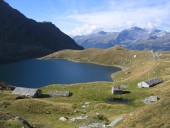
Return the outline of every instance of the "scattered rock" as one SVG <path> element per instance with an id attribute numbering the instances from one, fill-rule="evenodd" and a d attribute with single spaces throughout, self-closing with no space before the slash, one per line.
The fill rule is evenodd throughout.
<path id="1" fill-rule="evenodd" d="M 29 128 L 33 128 L 26 120 L 18 116 L 16 116 L 15 119 L 16 120 L 20 121 L 22 124 L 23 126 L 24 124 L 24 128 L 26 127 Z"/>
<path id="2" fill-rule="evenodd" d="M 100 113 L 96 112 L 96 115 L 100 115 Z"/>
<path id="3" fill-rule="evenodd" d="M 74 110 L 74 113 L 78 113 L 80 111 Z"/>
<path id="4" fill-rule="evenodd" d="M 87 106 L 85 105 L 83 105 L 82 108 L 87 108 Z"/>
<path id="5" fill-rule="evenodd" d="M 91 103 L 89 102 L 85 102 L 85 105 L 89 105 Z"/>
<path id="6" fill-rule="evenodd" d="M 146 104 L 150 104 L 150 103 L 158 101 L 160 99 L 156 96 L 151 96 L 147 98 L 146 98 L 143 100 L 141 101 Z"/>
<path id="7" fill-rule="evenodd" d="M 51 112 L 47 111 L 46 114 L 51 114 Z"/>
<path id="8" fill-rule="evenodd" d="M 85 113 L 87 112 L 85 108 L 82 112 L 85 114 L 87 114 Z"/>
<path id="9" fill-rule="evenodd" d="M 60 117 L 59 120 L 62 121 L 66 121 L 68 119 L 64 117 Z"/>
<path id="10" fill-rule="evenodd" d="M 124 73 L 126 74 L 130 74 L 132 72 L 128 71 L 126 72 Z"/>
<path id="11" fill-rule="evenodd" d="M 123 119 L 123 117 L 119 117 L 115 119 L 108 125 L 106 126 L 110 126 L 113 127 L 114 126 Z"/>
<path id="12" fill-rule="evenodd" d="M 87 119 L 87 116 L 79 116 L 81 117 L 76 117 L 69 119 L 72 121 L 79 120 L 83 120 Z"/>

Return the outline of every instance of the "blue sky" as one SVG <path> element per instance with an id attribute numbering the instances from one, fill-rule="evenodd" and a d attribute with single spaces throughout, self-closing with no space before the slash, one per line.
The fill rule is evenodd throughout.
<path id="1" fill-rule="evenodd" d="M 72 35 L 77 35 L 88 34 L 94 32 L 103 30 L 106 31 L 118 31 L 135 26 L 150 29 L 152 30 L 156 28 L 170 31 L 170 0 L 4 0 L 8 3 L 14 8 L 18 10 L 22 13 L 29 18 L 33 19 L 40 22 L 45 21 L 49 21 L 56 25 L 61 30 L 67 34 Z"/>

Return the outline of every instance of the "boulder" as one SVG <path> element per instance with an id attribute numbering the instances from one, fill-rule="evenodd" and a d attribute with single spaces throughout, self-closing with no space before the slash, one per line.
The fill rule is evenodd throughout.
<path id="1" fill-rule="evenodd" d="M 85 102 L 85 105 L 89 105 L 91 103 L 89 102 Z"/>
<path id="2" fill-rule="evenodd" d="M 83 105 L 82 108 L 87 108 L 87 106 L 85 105 Z"/>
<path id="3" fill-rule="evenodd" d="M 60 117 L 59 120 L 62 121 L 66 121 L 68 119 L 64 117 Z"/>

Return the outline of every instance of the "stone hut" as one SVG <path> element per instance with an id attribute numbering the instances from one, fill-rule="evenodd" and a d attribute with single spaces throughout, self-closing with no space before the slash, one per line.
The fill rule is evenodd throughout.
<path id="1" fill-rule="evenodd" d="M 123 92 L 122 88 L 119 86 L 113 86 L 112 89 L 112 94 L 122 94 Z"/>
<path id="2" fill-rule="evenodd" d="M 159 100 L 159 97 L 155 96 L 151 96 L 147 98 L 146 97 L 143 101 L 142 99 L 141 101 L 146 104 L 151 104 L 149 103 L 155 102 Z"/>
<path id="3" fill-rule="evenodd" d="M 12 93 L 12 94 L 25 95 L 26 96 L 35 98 L 40 96 L 42 94 L 42 90 L 38 89 L 28 88 L 20 87 L 16 87 Z"/>
<path id="4" fill-rule="evenodd" d="M 68 91 L 52 91 L 48 93 L 50 96 L 59 96 L 68 97 L 72 95 L 72 93 Z"/>
<path id="5" fill-rule="evenodd" d="M 154 86 L 163 82 L 160 78 L 154 78 L 149 80 L 143 81 L 137 84 L 138 87 L 141 88 L 150 87 Z"/>

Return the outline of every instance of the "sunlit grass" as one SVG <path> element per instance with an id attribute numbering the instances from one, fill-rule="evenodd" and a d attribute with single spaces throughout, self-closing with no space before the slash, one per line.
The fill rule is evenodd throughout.
<path id="1" fill-rule="evenodd" d="M 109 65 L 113 66 L 116 65 L 121 66 L 123 70 L 117 73 L 112 75 L 112 77 L 116 82 L 103 82 L 81 83 L 74 84 L 68 85 L 57 85 L 57 84 L 46 86 L 41 88 L 44 94 L 48 94 L 48 92 L 56 90 L 63 91 L 68 91 L 74 94 L 70 97 L 59 97 L 57 96 L 53 97 L 35 98 L 37 99 L 29 98 L 21 99 L 17 100 L 15 95 L 12 95 L 10 91 L 0 91 L 0 115 L 7 118 L 13 118 L 18 115 L 27 120 L 32 125 L 37 128 L 68 128 L 77 127 L 86 122 L 90 122 L 92 120 L 99 120 L 108 123 L 112 121 L 115 117 L 124 115 L 124 120 L 118 123 L 117 127 L 125 127 L 129 128 L 134 127 L 140 128 L 147 127 L 169 127 L 170 114 L 170 85 L 170 67 L 169 69 L 170 62 L 169 58 L 170 54 L 167 52 L 163 53 L 163 58 L 156 60 L 152 58 L 152 54 L 148 51 L 132 51 L 119 47 L 104 50 L 94 49 L 89 49 L 82 51 L 77 51 L 67 50 L 61 51 L 45 57 L 45 59 L 50 59 L 65 58 L 70 59 L 76 61 L 95 63 Z M 155 77 L 160 77 L 165 81 L 161 84 L 151 88 L 143 88 L 141 89 L 137 88 L 137 83 L 144 80 L 149 79 Z M 113 95 L 111 92 L 111 87 L 114 85 L 126 85 L 129 87 L 125 90 L 129 92 L 121 95 Z M 83 114 L 88 115 L 88 119 L 84 121 L 75 121 L 71 122 L 69 120 L 65 122 L 59 121 L 59 117 L 65 117 L 69 119 L 75 117 L 82 115 Z M 160 99 L 159 101 L 148 105 L 143 104 L 140 100 L 152 95 L 157 95 Z M 6 120 L 1 120 L 2 127 L 20 127 L 20 124 L 15 120 L 8 121 Z M 127 103 L 107 102 L 107 98 L 112 98 L 127 99 L 131 101 Z M 89 106 L 86 110 L 86 112 L 84 112 L 82 107 L 85 102 L 90 102 Z M 99 117 L 96 113 L 100 114 Z M 136 55 L 136 58 L 133 56 Z"/>

